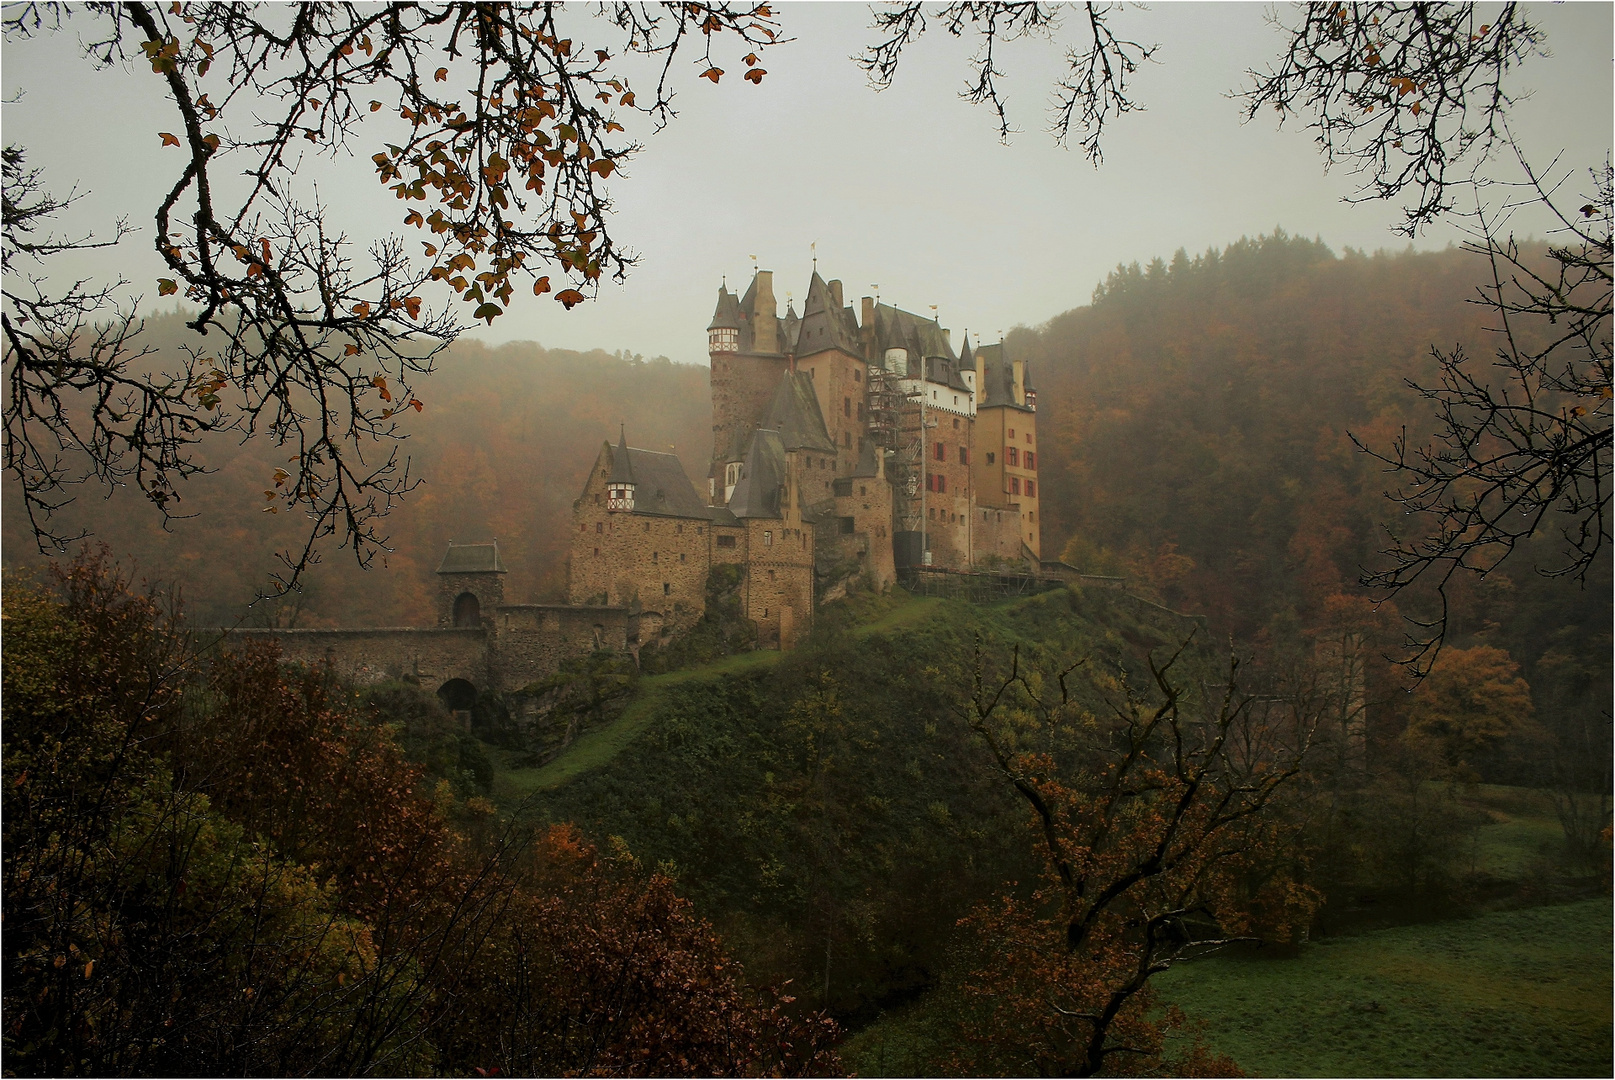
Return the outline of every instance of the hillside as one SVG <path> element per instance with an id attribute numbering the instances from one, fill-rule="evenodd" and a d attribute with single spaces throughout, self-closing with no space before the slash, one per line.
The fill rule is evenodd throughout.
<path id="1" fill-rule="evenodd" d="M 1116 592 L 1061 590 L 992 605 L 867 594 L 831 605 L 807 646 L 792 654 L 757 654 L 754 663 L 727 662 L 640 680 L 635 699 L 614 721 L 542 768 L 508 770 L 495 779 L 494 794 L 506 808 L 547 821 L 575 823 L 599 843 L 620 842 L 647 865 L 664 867 L 764 982 L 793 978 L 803 999 L 856 1022 L 931 985 L 955 920 L 1009 881 L 1031 882 L 1038 875 L 1027 814 L 963 721 L 978 638 L 990 672 L 1004 670 L 1013 647 L 1032 670 L 1053 673 L 1086 656 L 1101 674 L 1143 667 L 1143 651 L 1181 640 L 1194 626 Z M 1105 676 L 1082 680 L 1081 701 L 1098 713 Z M 1217 665 L 1208 652 L 1185 669 L 1201 675 Z"/>
<path id="2" fill-rule="evenodd" d="M 358 569 L 349 551 L 330 549 L 310 574 L 300 610 L 248 611 L 245 606 L 275 567 L 274 554 L 299 540 L 296 520 L 262 514 L 262 488 L 284 455 L 262 439 L 215 438 L 204 447 L 204 458 L 214 471 L 183 486 L 178 519 L 165 534 L 153 509 L 124 490 L 105 500 L 88 491 L 61 517 L 66 525 L 87 527 L 119 555 L 133 555 L 143 573 L 181 583 L 194 621 L 208 623 L 278 618 L 281 625 L 425 625 L 433 619 L 434 571 L 450 538 L 463 542 L 498 538 L 509 573 L 507 596 L 517 601 L 564 596 L 566 544 L 572 506 L 603 439 L 616 437 L 623 423 L 638 446 L 675 449 L 694 483 L 704 478 L 711 440 L 706 368 L 594 351 L 584 354 L 519 342 L 491 349 L 469 339 L 454 345 L 416 390 L 425 407 L 418 417 L 411 412 L 400 454 L 422 482 L 383 523 L 392 550 L 369 573 Z M 8 486 L 3 544 L 7 566 L 34 564 L 39 559 Z M 147 335 L 152 345 L 173 351 L 188 337 L 179 315 L 148 319 Z"/>

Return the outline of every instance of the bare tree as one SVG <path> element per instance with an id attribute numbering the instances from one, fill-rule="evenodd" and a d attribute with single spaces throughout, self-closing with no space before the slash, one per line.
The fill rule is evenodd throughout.
<path id="1" fill-rule="evenodd" d="M 778 38 L 767 4 L 617 2 L 598 9 L 611 48 L 586 47 L 560 4 L 267 4 L 91 3 L 71 15 L 95 20 L 86 53 L 99 65 L 125 64 L 160 77 L 175 108 L 173 131 L 151 133 L 176 152 L 175 180 L 155 213 L 154 245 L 172 276 L 158 279 L 158 295 L 180 294 L 198 307 L 189 324 L 206 346 L 161 368 L 136 344 L 137 309 L 113 304 L 120 283 L 55 285 L 42 276 L 11 285 L 14 265 L 85 245 L 34 237 L 69 200 L 43 194 L 19 147 L 7 151 L 5 229 L 6 468 L 18 479 L 42 547 L 67 541 L 48 522 L 78 484 L 134 484 L 166 515 L 173 514 L 177 481 L 200 470 L 195 441 L 208 431 L 267 437 L 290 450 L 287 467 L 264 479 L 267 512 L 303 513 L 311 524 L 301 548 L 285 552 L 278 588 L 292 587 L 327 538 L 352 547 L 362 565 L 386 544 L 378 520 L 416 481 L 396 451 L 402 417 L 425 406 L 409 388 L 462 326 L 454 305 L 491 324 L 523 287 L 572 307 L 594 293 L 602 275 L 620 280 L 634 259 L 611 235 L 607 181 L 639 148 L 620 121 L 637 112 L 659 127 L 672 117 L 672 76 L 681 50 L 714 83 L 724 75 L 713 53 L 729 33 L 748 82 L 764 77 L 757 53 Z M 418 231 L 420 256 L 398 235 L 359 249 L 294 179 L 304 154 L 340 157 L 369 150 L 378 184 L 400 202 L 403 225 Z M 5 33 L 12 40 L 58 31 L 70 9 L 22 3 L 5 10 Z M 613 62 L 612 49 L 660 64 L 655 90 L 642 102 Z M 431 287 L 447 287 L 455 299 L 434 310 L 425 301 Z"/>
<path id="2" fill-rule="evenodd" d="M 1130 90 L 1128 81 L 1158 48 L 1116 35 L 1109 20 L 1118 5 L 1088 2 L 1081 7 L 1082 44 L 1065 49 L 1068 74 L 1057 83 L 1049 128 L 1058 144 L 1066 145 L 1075 127 L 1082 152 L 1096 165 L 1103 159 L 1100 141 L 1106 124 L 1120 115 L 1143 108 Z M 960 96 L 974 104 L 988 104 L 997 115 L 1000 137 L 1006 141 L 1013 131 L 997 81 L 1004 73 L 995 59 L 999 45 L 1033 35 L 1052 39 L 1063 26 L 1063 5 L 1024 0 L 1013 2 L 980 2 L 960 0 L 930 10 L 930 16 L 954 37 L 973 36 L 979 48 L 970 61 L 974 76 Z M 875 12 L 872 28 L 884 37 L 855 58 L 877 90 L 887 88 L 895 77 L 902 52 L 928 29 L 926 4 L 906 1 Z"/>
<path id="3" fill-rule="evenodd" d="M 1357 445 L 1386 464 L 1399 486 L 1386 494 L 1416 526 L 1411 534 L 1388 530 L 1387 566 L 1363 574 L 1363 583 L 1389 596 L 1429 576 L 1439 603 L 1435 615 L 1413 621 L 1409 639 L 1415 672 L 1426 672 L 1445 633 L 1448 585 L 1460 571 L 1485 575 L 1510 556 L 1521 542 L 1544 531 L 1558 534 L 1557 557 L 1535 568 L 1543 576 L 1584 581 L 1610 538 L 1611 398 L 1611 173 L 1609 164 L 1590 173 L 1591 191 L 1576 191 L 1562 172 L 1549 183 L 1521 156 L 1517 158 L 1526 178 L 1497 213 L 1479 203 L 1466 248 L 1486 258 L 1490 280 L 1472 301 L 1489 311 L 1498 346 L 1488 370 L 1475 364 L 1461 347 L 1431 350 L 1441 372 L 1437 385 L 1408 384 L 1435 409 L 1437 429 L 1430 443 L 1412 444 L 1405 432 L 1389 452 Z M 1558 225 L 1544 253 L 1537 245 L 1522 246 L 1506 228 L 1509 213 L 1523 205 L 1551 210 Z"/>

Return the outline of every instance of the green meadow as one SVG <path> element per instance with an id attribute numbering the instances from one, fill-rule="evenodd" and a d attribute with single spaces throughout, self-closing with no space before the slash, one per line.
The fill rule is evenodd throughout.
<path id="1" fill-rule="evenodd" d="M 1206 1041 L 1254 1076 L 1610 1076 L 1612 1067 L 1612 916 L 1608 897 L 1555 906 L 1493 913 L 1469 919 L 1394 928 L 1310 943 L 1293 956 L 1227 955 L 1177 967 L 1155 980 L 1163 997 L 1203 1024 Z"/>

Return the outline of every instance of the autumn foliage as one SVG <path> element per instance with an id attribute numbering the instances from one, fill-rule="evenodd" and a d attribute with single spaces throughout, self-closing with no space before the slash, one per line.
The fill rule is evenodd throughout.
<path id="1" fill-rule="evenodd" d="M 789 998 L 755 990 L 665 875 L 644 872 L 626 851 L 604 856 L 563 825 L 535 832 L 498 818 L 483 800 L 459 801 L 405 759 L 389 728 L 320 670 L 285 671 L 267 648 L 199 658 L 158 592 L 137 593 L 101 558 L 64 568 L 49 591 L 14 585 L 6 590 L 4 814 L 4 1040 L 8 1069 L 25 1074 L 103 1073 L 408 1074 L 431 1072 L 686 1074 L 792 1073 L 830 1069 L 828 1023 L 796 1016 Z"/>
<path id="2" fill-rule="evenodd" d="M 1045 859 L 1043 878 L 1029 893 L 1007 895 L 965 919 L 966 940 L 953 986 L 965 1039 L 953 1063 L 966 1074 L 1065 1075 L 1181 1073 L 1238 1075 L 1232 1063 L 1194 1046 L 1188 1059 L 1168 1061 L 1165 1038 L 1184 1018 L 1156 1009 L 1148 979 L 1172 965 L 1238 940 L 1288 940 L 1306 925 L 1318 897 L 1293 874 L 1292 832 L 1276 809 L 1279 797 L 1300 771 L 1316 724 L 1303 698 L 1252 694 L 1240 687 L 1240 664 L 1231 662 L 1225 683 L 1194 699 L 1175 670 L 1183 649 L 1163 660 L 1149 659 L 1150 685 L 1134 689 L 1124 679 L 1094 676 L 1105 692 L 1109 716 L 1093 716 L 1078 706 L 1066 683 L 1076 669 L 1040 681 L 1026 676 L 1017 656 L 1008 674 L 995 683 L 979 674 L 967 717 L 1003 776 L 1024 800 Z"/>

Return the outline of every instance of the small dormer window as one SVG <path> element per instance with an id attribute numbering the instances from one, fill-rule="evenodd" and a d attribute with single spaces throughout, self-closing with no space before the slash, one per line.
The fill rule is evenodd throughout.
<path id="1" fill-rule="evenodd" d="M 634 507 L 634 498 L 635 486 L 631 484 L 615 484 L 608 488 L 606 507 L 608 511 L 632 511 Z"/>
<path id="2" fill-rule="evenodd" d="M 738 328 L 715 328 L 709 331 L 709 351 L 713 353 L 738 351 Z"/>

